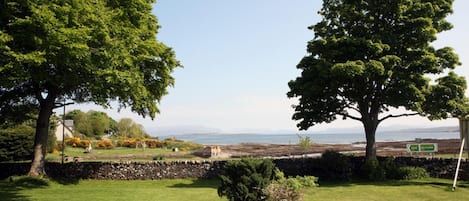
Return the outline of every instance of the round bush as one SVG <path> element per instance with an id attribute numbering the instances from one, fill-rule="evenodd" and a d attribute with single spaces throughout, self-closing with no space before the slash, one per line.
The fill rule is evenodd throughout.
<path id="1" fill-rule="evenodd" d="M 401 167 L 399 169 L 402 175 L 402 179 L 406 180 L 419 179 L 430 177 L 426 169 L 419 167 Z"/>
<path id="2" fill-rule="evenodd" d="M 352 166 L 349 157 L 334 151 L 326 150 L 322 155 L 319 161 L 318 167 L 320 175 L 316 175 L 322 180 L 333 181 L 337 181 L 342 180 L 347 181 L 351 179 L 352 173 Z"/>
<path id="3" fill-rule="evenodd" d="M 275 165 L 271 160 L 251 159 L 244 159 L 240 160 L 228 161 L 224 167 L 220 175 L 221 183 L 218 189 L 218 196 L 226 196 L 231 201 L 260 201 L 268 199 L 263 190 L 275 179 Z"/>
<path id="4" fill-rule="evenodd" d="M 29 160 L 33 157 L 34 135 L 34 128 L 27 126 L 20 125 L 14 128 L 5 129 L 0 131 L 0 162 L 8 161 L 12 161 Z"/>

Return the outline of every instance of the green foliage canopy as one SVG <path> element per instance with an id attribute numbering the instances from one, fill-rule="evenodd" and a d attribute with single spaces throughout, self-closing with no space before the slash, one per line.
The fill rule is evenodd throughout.
<path id="1" fill-rule="evenodd" d="M 172 50 L 156 40 L 158 26 L 156 17 L 151 14 L 151 1 L 120 1 L 116 0 L 100 1 L 86 1 L 62 0 L 48 1 L 44 0 L 36 1 L 19 0 L 17 1 L 2 1 L 1 5 L 0 38 L 0 71 L 7 79 L 1 82 L 1 92 L 2 98 L 7 96 L 34 103 L 42 101 L 45 94 L 49 95 L 54 94 L 56 98 L 67 98 L 72 99 L 76 102 L 86 102 L 91 101 L 104 106 L 109 106 L 110 101 L 117 100 L 123 108 L 129 106 L 134 111 L 144 116 L 153 117 L 158 110 L 155 103 L 167 92 L 166 87 L 174 83 L 170 73 L 179 64 L 175 59 Z"/>
<path id="2" fill-rule="evenodd" d="M 270 160 L 266 159 L 261 160 L 259 159 L 244 159 L 240 160 L 236 160 L 228 161 L 224 167 L 220 175 L 221 183 L 218 189 L 218 196 L 226 196 L 231 201 L 258 201 L 267 200 L 264 190 L 272 181 L 277 179 L 275 174 L 277 170 L 274 163 Z"/>
<path id="3" fill-rule="evenodd" d="M 146 133 L 142 125 L 139 124 L 133 121 L 132 119 L 128 118 L 121 118 L 116 124 L 115 133 L 114 135 L 119 138 L 132 138 L 139 139 L 146 138 L 150 138 L 150 135 Z"/>
<path id="4" fill-rule="evenodd" d="M 36 130 L 34 159 L 30 174 L 34 175 L 41 174 L 47 138 L 49 119 L 58 100 L 71 99 L 75 102 L 92 102 L 107 107 L 113 100 L 119 104 L 119 108 L 127 107 L 140 115 L 154 117 L 158 111 L 157 104 L 167 92 L 167 87 L 173 84 L 174 80 L 170 74 L 179 65 L 172 50 L 156 39 L 158 26 L 157 19 L 151 12 L 153 0 L 114 0 L 92 1 L 64 0 L 0 0 L 0 72 L 5 78 L 0 81 L 0 109 L 2 114 L 12 108 L 35 106 L 39 111 Z"/>
<path id="5" fill-rule="evenodd" d="M 34 128 L 28 125 L 22 124 L 17 126 L 5 129 L 0 129 L 0 162 L 8 161 L 31 160 L 33 153 L 33 148 Z"/>
<path id="6" fill-rule="evenodd" d="M 71 119 L 74 121 L 74 125 L 75 131 L 88 137 L 100 137 L 111 132 L 115 132 L 115 124 L 116 124 L 115 120 L 108 116 L 106 113 L 97 111 L 91 110 L 85 113 L 79 110 L 72 110 L 66 114 L 65 119 Z"/>
<path id="7" fill-rule="evenodd" d="M 299 101 L 292 119 L 300 121 L 297 126 L 304 130 L 318 123 L 328 123 L 335 120 L 339 116 L 360 121 L 364 124 L 367 140 L 367 155 L 374 155 L 374 137 L 378 124 L 386 119 L 417 114 L 435 119 L 457 116 L 464 110 L 459 107 L 468 104 L 464 94 L 466 87 L 464 78 L 457 75 L 452 71 L 459 63 L 458 57 L 450 47 L 434 48 L 431 43 L 437 39 L 436 34 L 452 29 L 452 25 L 445 19 L 452 11 L 453 0 L 440 0 L 436 1 L 422 0 L 364 0 L 360 1 L 346 0 L 324 0 L 323 7 L 318 13 L 323 16 L 322 21 L 308 28 L 315 32 L 315 38 L 307 43 L 307 54 L 296 67 L 302 71 L 301 76 L 289 82 L 290 90 L 287 95 L 292 98 L 297 97 Z M 399 106 L 413 112 L 401 114 L 393 114 L 379 115 Z M 451 72 L 436 81 L 433 85 L 427 75 L 432 74 L 441 76 L 449 71 Z"/>

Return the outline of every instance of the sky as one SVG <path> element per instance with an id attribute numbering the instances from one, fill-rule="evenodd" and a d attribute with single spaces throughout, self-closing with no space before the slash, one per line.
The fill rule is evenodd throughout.
<path id="1" fill-rule="evenodd" d="M 187 0 L 159 0 L 154 6 L 153 13 L 157 16 L 160 27 L 157 39 L 173 49 L 184 68 L 179 68 L 173 73 L 175 84 L 159 105 L 160 112 L 154 120 L 148 118 L 144 119 L 126 109 L 119 111 L 115 108 L 106 110 L 91 104 L 76 104 L 68 107 L 67 110 L 78 109 L 85 111 L 92 109 L 106 112 L 114 119 L 129 117 L 141 124 L 151 135 L 159 135 L 185 133 L 297 133 L 296 123 L 291 118 L 295 101 L 287 98 L 286 94 L 289 90 L 287 83 L 299 75 L 296 65 L 306 54 L 306 43 L 315 36 L 307 27 L 316 23 L 322 18 L 316 13 L 321 7 L 322 1 L 316 0 Z M 469 25 L 465 20 L 469 19 L 469 0 L 456 0 L 454 4 L 454 14 L 447 18 L 455 26 L 451 31 L 439 34 L 435 47 L 449 46 L 454 48 L 463 64 L 455 70 L 458 74 L 469 78 L 469 49 L 467 37 L 469 32 Z M 457 118 L 440 121 L 430 121 L 421 117 L 404 117 L 384 121 L 380 126 L 395 128 L 453 126 L 458 124 Z M 360 122 L 352 120 L 338 120 L 332 123 L 316 125 L 307 132 L 318 132 L 341 128 L 354 128 L 362 126 Z M 404 112 L 400 110 L 394 113 Z"/>

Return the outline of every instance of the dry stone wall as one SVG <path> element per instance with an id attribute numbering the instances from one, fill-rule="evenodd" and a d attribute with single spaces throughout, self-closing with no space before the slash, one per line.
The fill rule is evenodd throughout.
<path id="1" fill-rule="evenodd" d="M 46 172 L 50 177 L 55 178 L 90 179 L 132 180 L 149 180 L 164 179 L 187 178 L 215 178 L 227 161 L 213 161 L 207 160 L 205 161 L 163 161 L 141 162 L 72 162 L 63 164 L 57 163 L 46 163 Z M 404 166 L 424 167 L 432 177 L 451 179 L 454 175 L 457 163 L 457 159 L 430 159 L 418 158 L 401 157 L 395 158 L 395 162 Z M 293 158 L 291 159 L 275 159 L 273 163 L 288 176 L 305 175 L 322 175 L 317 170 L 318 162 L 317 158 Z M 30 163 L 0 163 L 0 180 L 15 175 L 25 175 L 29 171 Z M 469 160 L 463 160 L 461 166 L 460 179 L 469 181 Z M 352 157 L 351 160 L 353 172 L 357 173 L 361 164 L 363 164 L 364 157 Z M 381 161 L 386 158 L 380 158 Z"/>

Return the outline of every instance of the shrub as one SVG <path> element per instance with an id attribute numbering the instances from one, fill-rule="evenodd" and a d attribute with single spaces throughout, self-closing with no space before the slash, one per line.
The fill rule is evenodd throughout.
<path id="1" fill-rule="evenodd" d="M 65 144 L 69 146 L 76 147 L 86 148 L 91 144 L 91 140 L 81 140 L 81 139 L 77 137 L 72 137 L 74 138 L 69 138 L 65 140 Z"/>
<path id="2" fill-rule="evenodd" d="M 305 150 L 307 150 L 311 149 L 312 145 L 312 141 L 310 136 L 304 136 L 304 137 L 298 134 L 297 133 L 298 139 L 298 145 Z"/>
<path id="3" fill-rule="evenodd" d="M 190 151 L 188 150 L 193 150 L 202 149 L 204 146 L 200 144 L 188 141 L 187 142 L 180 140 L 179 140 L 172 138 L 168 138 L 163 141 L 164 146 L 168 148 L 177 148 L 182 151 L 183 150 Z"/>
<path id="4" fill-rule="evenodd" d="M 271 183 L 271 184 L 267 186 L 264 190 L 264 192 L 267 196 L 269 201 L 299 201 L 302 199 L 302 195 L 300 191 L 297 189 L 293 189 L 288 187 L 286 183 Z"/>
<path id="5" fill-rule="evenodd" d="M 10 161 L 29 160 L 33 157 L 34 135 L 34 128 L 24 125 L 20 125 L 13 128 L 11 128 L 0 130 L 0 161 Z"/>
<path id="6" fill-rule="evenodd" d="M 318 179 L 317 177 L 311 176 L 297 176 L 295 177 L 290 177 L 287 179 L 287 183 L 293 188 L 298 188 L 296 189 L 302 188 L 313 187 L 317 187 L 318 185 L 317 183 Z"/>
<path id="7" fill-rule="evenodd" d="M 402 171 L 401 171 L 399 166 L 398 166 L 393 158 L 388 157 L 380 164 L 385 173 L 385 177 L 386 179 L 390 179 L 399 180 L 403 178 L 403 176 Z"/>
<path id="8" fill-rule="evenodd" d="M 97 145 L 96 146 L 97 149 L 112 149 L 114 148 L 113 144 L 111 140 L 99 140 Z"/>
<path id="9" fill-rule="evenodd" d="M 117 142 L 117 146 L 122 147 L 135 148 L 136 146 L 136 140 L 134 139 L 126 139 L 124 140 L 120 140 Z"/>
<path id="10" fill-rule="evenodd" d="M 320 173 L 319 178 L 326 180 L 333 181 L 343 180 L 347 181 L 351 179 L 352 173 L 352 166 L 349 157 L 334 151 L 328 150 L 322 154 L 320 159 L 318 168 Z"/>
<path id="11" fill-rule="evenodd" d="M 425 168 L 417 167 L 401 167 L 399 169 L 402 175 L 402 178 L 400 179 L 409 180 L 416 179 L 420 179 L 429 177 L 429 175 Z"/>
<path id="12" fill-rule="evenodd" d="M 203 148 L 203 145 L 197 143 L 191 142 L 187 142 L 173 138 L 168 138 L 163 141 L 156 139 L 138 139 L 131 138 L 123 140 L 122 139 L 117 141 L 117 146 L 119 147 L 123 147 L 134 148 L 138 145 L 140 147 L 142 142 L 146 143 L 147 148 L 161 148 L 165 147 L 170 148 L 177 148 L 181 151 L 188 151 L 195 150 Z"/>
<path id="13" fill-rule="evenodd" d="M 72 137 L 74 138 L 69 138 L 65 140 L 65 144 L 73 147 L 78 147 L 80 146 L 80 142 L 81 142 L 80 138 L 76 137 Z"/>
<path id="14" fill-rule="evenodd" d="M 228 161 L 224 167 L 220 175 L 221 183 L 218 189 L 218 194 L 220 197 L 225 196 L 231 201 L 261 201 L 267 199 L 264 189 L 275 179 L 275 165 L 271 160 L 263 159 L 241 159 L 243 160 Z"/>
<path id="15" fill-rule="evenodd" d="M 317 178 L 312 176 L 306 176 L 302 177 L 300 176 L 294 177 L 290 177 L 285 179 L 282 174 L 277 181 L 275 181 L 265 188 L 264 191 L 268 198 L 268 200 L 275 201 L 297 201 L 301 200 L 302 196 L 301 192 L 301 188 L 314 187 L 318 186 L 317 182 Z"/>
<path id="16" fill-rule="evenodd" d="M 386 179 L 403 180 L 419 179 L 429 177 L 428 173 L 424 168 L 416 167 L 401 167 L 397 164 L 393 158 L 387 158 L 379 164 L 377 160 L 367 160 L 361 169 L 362 173 L 362 178 L 374 181 L 381 181 Z"/>
<path id="17" fill-rule="evenodd" d="M 161 141 L 156 139 L 146 139 L 144 140 L 148 148 L 162 148 L 164 145 L 165 144 Z"/>
<path id="18" fill-rule="evenodd" d="M 79 143 L 78 147 L 86 148 L 90 145 L 91 141 L 89 140 L 80 140 Z"/>
<path id="19" fill-rule="evenodd" d="M 361 169 L 361 174 L 360 176 L 364 179 L 366 179 L 372 181 L 382 181 L 386 179 L 386 173 L 384 168 L 382 168 L 382 167 L 377 159 L 366 159 L 365 163 L 361 166 L 360 171 Z"/>

